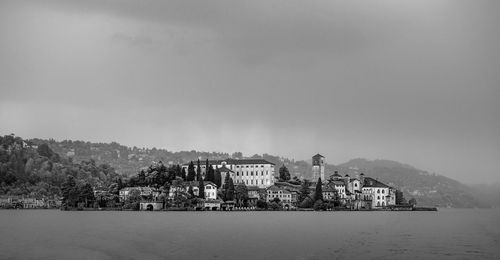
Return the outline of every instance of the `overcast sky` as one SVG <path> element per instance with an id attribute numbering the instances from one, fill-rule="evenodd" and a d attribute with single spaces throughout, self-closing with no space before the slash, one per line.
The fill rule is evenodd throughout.
<path id="1" fill-rule="evenodd" d="M 500 182 L 500 1 L 421 0 L 335 1 L 234 1 L 150 1 L 104 1 L 5 1 L 0 2 L 0 133 L 31 137 L 109 142 L 114 141 L 131 146 L 165 148 L 169 150 L 240 151 L 247 155 L 267 153 L 298 159 L 308 159 L 318 152 L 325 155 L 328 163 L 338 164 L 357 157 L 395 160 L 470 183 Z"/>

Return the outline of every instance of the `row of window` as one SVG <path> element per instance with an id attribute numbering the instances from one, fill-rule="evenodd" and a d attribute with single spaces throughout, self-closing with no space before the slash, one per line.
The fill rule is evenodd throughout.
<path id="1" fill-rule="evenodd" d="M 251 167 L 252 168 L 256 168 L 260 166 L 258 165 L 247 165 L 245 166 L 241 165 L 241 168 L 247 168 Z M 236 165 L 236 168 L 240 168 L 240 165 Z M 265 167 L 263 166 L 265 165 L 260 165 L 261 168 Z"/>
<path id="2" fill-rule="evenodd" d="M 252 171 L 250 171 L 250 176 L 254 176 L 254 172 Z M 241 176 L 239 174 L 240 174 L 240 172 L 237 171 L 236 173 L 236 177 L 237 176 Z M 255 176 L 258 176 L 259 172 L 257 170 L 255 173 Z M 261 176 L 264 176 L 264 171 L 261 171 Z M 269 171 L 266 171 L 266 175 L 269 175 Z M 249 176 L 249 172 L 246 172 L 246 176 Z M 244 176 L 244 172 L 241 172 L 241 175 L 242 176 Z"/>
<path id="3" fill-rule="evenodd" d="M 259 185 L 259 180 L 255 180 L 255 183 L 254 180 L 246 180 L 242 181 L 244 180 L 239 181 L 241 180 L 236 180 L 237 183 L 245 183 L 247 185 Z M 268 185 L 270 184 L 269 180 L 266 180 L 264 183 L 264 180 L 260 180 L 260 184 L 263 185 L 265 184 Z"/>

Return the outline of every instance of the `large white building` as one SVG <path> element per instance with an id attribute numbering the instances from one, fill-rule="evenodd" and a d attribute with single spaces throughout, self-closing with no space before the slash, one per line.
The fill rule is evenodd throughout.
<path id="1" fill-rule="evenodd" d="M 225 174 L 228 173 L 235 184 L 239 183 L 243 183 L 250 186 L 257 186 L 260 188 L 266 188 L 274 184 L 274 180 L 275 164 L 263 159 L 233 159 L 229 158 L 224 160 L 209 160 L 209 164 L 215 169 L 218 168 L 222 170 L 222 182 L 224 182 Z M 206 170 L 206 161 L 200 161 L 200 165 L 202 174 L 205 175 Z M 189 163 L 182 166 L 187 172 L 189 165 Z M 197 162 L 193 162 L 195 170 L 197 169 Z"/>

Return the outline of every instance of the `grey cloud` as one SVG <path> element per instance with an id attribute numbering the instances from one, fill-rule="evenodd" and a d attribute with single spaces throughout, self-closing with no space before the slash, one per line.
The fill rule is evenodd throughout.
<path id="1" fill-rule="evenodd" d="M 217 150 L 231 152 L 239 149 L 247 154 L 273 153 L 304 160 L 317 151 L 326 154 L 332 164 L 355 157 L 395 159 L 464 180 L 471 180 L 470 171 L 474 166 L 485 179 L 498 179 L 495 158 L 500 157 L 499 78 L 500 57 L 497 13 L 500 9 L 498 2 L 434 1 L 283 1 L 61 1 L 0 2 L 0 47 L 1 121 L 9 124 L 0 126 L 0 130 L 30 136 L 85 139 L 100 141 L 114 140 L 131 145 L 152 145 L 177 149 Z M 36 118 L 48 118 L 45 122 L 37 122 Z"/>

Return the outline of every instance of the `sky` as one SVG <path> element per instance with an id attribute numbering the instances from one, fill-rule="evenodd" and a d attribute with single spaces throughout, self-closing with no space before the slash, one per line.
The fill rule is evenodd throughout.
<path id="1" fill-rule="evenodd" d="M 395 160 L 468 183 L 500 182 L 500 32 L 500 2 L 455 0 L 303 1 L 288 0 L 220 1 L 87 0 L 9 1 L 0 1 L 0 135 L 13 133 L 24 138 L 48 138 L 108 142 L 115 141 L 128 146 L 165 148 L 172 151 L 189 150 L 231 152 L 240 151 L 249 156 L 266 153 L 301 160 L 321 152 L 329 164 L 339 164 L 354 158 Z"/>

